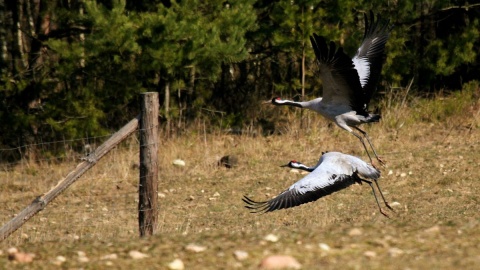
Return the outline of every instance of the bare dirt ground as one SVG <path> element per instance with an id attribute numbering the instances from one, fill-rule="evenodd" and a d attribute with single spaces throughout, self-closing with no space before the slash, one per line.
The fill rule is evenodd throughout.
<path id="1" fill-rule="evenodd" d="M 177 258 L 183 261 L 186 269 L 255 269 L 263 258 L 270 254 L 290 255 L 297 259 L 304 269 L 476 269 L 480 264 L 480 210 L 479 204 L 480 174 L 480 127 L 478 101 L 451 115 L 440 115 L 425 104 L 421 106 L 385 114 L 381 123 L 366 127 L 378 152 L 388 163 L 382 169 L 380 184 L 388 201 L 396 204 L 388 219 L 379 213 L 368 185 L 355 185 L 310 204 L 266 214 L 250 214 L 241 200 L 244 194 L 258 200 L 270 199 L 303 176 L 278 166 L 294 159 L 314 165 L 323 151 L 340 151 L 367 159 L 362 147 L 356 138 L 312 113 L 307 113 L 303 131 L 299 131 L 298 115 L 290 118 L 284 134 L 268 136 L 226 135 L 219 132 L 205 133 L 201 130 L 171 140 L 162 140 L 160 148 L 159 224 L 156 236 L 139 240 L 136 221 L 138 169 L 138 146 L 133 139 L 100 161 L 97 166 L 24 226 L 0 244 L 0 264 L 6 269 L 48 269 L 61 267 L 67 269 L 168 269 L 167 265 Z M 37 196 L 45 192 L 75 167 L 75 161 L 59 163 L 19 164 L 13 169 L 0 171 L 0 200 L 3 206 L 0 210 L 2 225 L 26 206 Z M 8 260 L 7 250 L 11 247 L 36 255 L 31 263 L 20 263 Z M 233 170 L 216 166 L 217 159 L 226 154 L 236 155 L 240 163 Z M 128 253 L 137 250 L 148 256 L 142 259 L 133 259 Z M 186 167 L 174 167 L 171 162 L 177 158 L 185 159 Z M 195 252 L 186 248 L 190 243 L 203 247 L 205 251 Z M 245 259 L 236 258 L 233 253 L 239 250 L 249 253 Z M 269 234 L 277 235 L 278 241 L 274 242 L 263 239 Z"/>

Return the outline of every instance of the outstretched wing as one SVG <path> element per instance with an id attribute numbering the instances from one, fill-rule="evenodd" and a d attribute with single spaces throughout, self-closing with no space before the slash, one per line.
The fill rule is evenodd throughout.
<path id="1" fill-rule="evenodd" d="M 323 85 L 323 102 L 333 104 L 337 104 L 341 106 L 350 106 L 353 110 L 362 109 L 356 107 L 356 94 L 362 92 L 359 76 L 352 61 L 344 52 L 342 47 L 336 48 L 335 43 L 331 42 L 328 44 L 324 37 L 314 34 L 310 38 L 317 60 Z"/>
<path id="2" fill-rule="evenodd" d="M 355 106 L 367 106 L 376 87 L 380 76 L 383 63 L 385 45 L 388 39 L 389 34 L 393 27 L 388 20 L 384 20 L 378 15 L 376 20 L 372 11 L 370 11 L 370 22 L 368 19 L 367 14 L 364 15 L 365 21 L 365 30 L 363 40 L 355 55 L 352 59 L 359 76 L 361 85 L 363 89 L 363 96 L 357 100 L 362 103 Z"/>
<path id="3" fill-rule="evenodd" d="M 335 165 L 331 162 L 324 162 L 312 172 L 294 184 L 274 198 L 268 201 L 258 202 L 244 196 L 243 200 L 246 204 L 246 208 L 250 209 L 253 213 L 260 212 L 269 212 L 281 209 L 289 208 L 301 205 L 306 203 L 311 202 L 345 188 L 355 183 L 361 181 L 357 174 L 357 173 L 351 170 L 351 166 L 346 170 L 340 167 L 332 167 Z M 341 172 L 337 174 L 334 172 Z"/>

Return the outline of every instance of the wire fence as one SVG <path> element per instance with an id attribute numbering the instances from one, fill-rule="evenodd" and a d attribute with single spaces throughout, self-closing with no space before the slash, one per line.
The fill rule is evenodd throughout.
<path id="1" fill-rule="evenodd" d="M 79 181 L 66 190 L 42 211 L 31 219 L 7 239 L 3 243 L 13 245 L 23 242 L 75 240 L 89 238 L 106 239 L 131 235 L 138 235 L 138 206 L 139 144 L 136 136 L 132 136 L 109 153 L 89 171 L 83 175 Z M 16 161 L 6 162 L 3 158 L 0 167 L 0 205 L 0 221 L 2 225 L 6 223 L 39 196 L 48 191 L 81 163 L 86 156 L 111 136 L 111 135 L 96 137 L 88 137 L 70 140 L 37 143 L 13 148 L 0 148 L 0 156 L 11 156 L 11 153 L 31 149 L 40 152 L 39 158 L 31 159 L 22 158 Z M 84 143 L 85 147 L 83 153 L 71 150 L 80 143 Z"/>

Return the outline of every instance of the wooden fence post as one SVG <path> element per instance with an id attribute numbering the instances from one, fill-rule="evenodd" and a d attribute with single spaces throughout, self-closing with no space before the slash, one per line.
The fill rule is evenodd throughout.
<path id="1" fill-rule="evenodd" d="M 158 205 L 157 201 L 158 193 L 158 123 L 159 101 L 157 92 L 147 92 L 142 95 L 141 108 L 140 133 L 140 168 L 139 191 L 139 203 L 138 207 L 139 215 L 139 229 L 141 237 L 154 234 L 157 226 L 158 214 Z"/>

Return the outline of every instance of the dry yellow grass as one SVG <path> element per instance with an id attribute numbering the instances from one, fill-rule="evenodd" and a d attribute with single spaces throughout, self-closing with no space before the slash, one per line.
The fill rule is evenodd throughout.
<path id="1" fill-rule="evenodd" d="M 310 204 L 262 215 L 248 213 L 240 198 L 246 194 L 258 200 L 274 196 L 301 177 L 279 166 L 294 158 L 308 164 L 314 164 L 322 151 L 340 151 L 367 159 L 361 145 L 355 137 L 326 122 L 314 113 L 305 113 L 308 130 L 299 132 L 298 111 L 286 109 L 291 115 L 287 116 L 289 127 L 285 134 L 263 137 L 226 135 L 219 132 L 205 133 L 200 128 L 188 135 L 161 141 L 160 147 L 159 224 L 157 235 L 143 239 L 138 238 L 136 215 L 138 171 L 134 166 L 138 161 L 138 142 L 133 138 L 99 162 L 97 166 L 24 226 L 0 244 L 0 264 L 9 269 L 21 269 L 25 266 L 7 260 L 6 249 L 12 245 L 23 251 L 37 254 L 34 261 L 27 266 L 32 269 L 55 269 L 55 258 L 60 255 L 67 258 L 61 268 L 103 269 L 109 264 L 115 269 L 165 269 L 168 263 L 179 257 L 188 269 L 212 269 L 255 268 L 266 254 L 291 254 L 307 269 L 472 269 L 480 266 L 480 212 L 479 204 L 480 129 L 478 100 L 473 99 L 463 104 L 461 110 L 437 117 L 429 106 L 438 106 L 442 101 L 409 101 L 410 107 L 397 102 L 384 111 L 382 122 L 366 127 L 379 153 L 387 162 L 379 182 L 388 200 L 399 204 L 389 220 L 379 214 L 369 187 L 356 185 Z M 0 212 L 2 225 L 76 166 L 74 161 L 62 163 L 20 164 L 13 169 L 0 171 L 0 200 L 3 206 Z M 240 164 L 232 170 L 216 166 L 217 159 L 226 154 L 237 155 Z M 190 242 L 207 247 L 199 254 L 184 249 Z M 134 261 L 127 253 L 132 250 L 139 250 L 150 257 Z M 247 259 L 238 262 L 233 255 L 235 249 L 249 252 Z M 262 239 L 270 232 L 280 237 L 275 244 Z M 187 165 L 183 168 L 175 167 L 170 163 L 177 158 L 185 160 Z M 89 262 L 78 261 L 77 251 L 85 252 Z M 101 259 L 111 253 L 118 254 L 118 259 Z M 320 242 L 332 248 L 327 252 L 319 247 Z M 359 234 L 351 235 L 352 229 L 359 229 Z M 452 103 L 452 97 L 444 101 Z"/>

